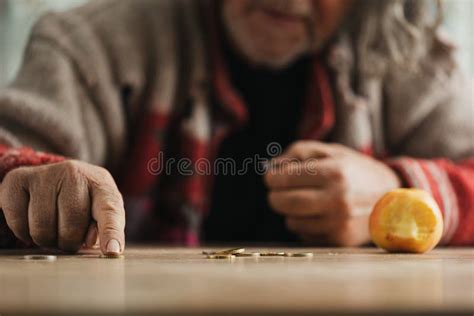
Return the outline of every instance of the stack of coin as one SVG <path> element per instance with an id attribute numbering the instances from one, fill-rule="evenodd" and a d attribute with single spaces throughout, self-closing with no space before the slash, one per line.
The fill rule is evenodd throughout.
<path id="1" fill-rule="evenodd" d="M 203 254 L 209 259 L 231 259 L 237 257 L 235 256 L 245 252 L 245 248 L 231 248 L 233 249 L 229 249 L 221 251 L 203 251 Z"/>
<path id="2" fill-rule="evenodd" d="M 309 252 L 303 252 L 301 253 L 285 253 L 284 256 L 287 257 L 313 257 L 313 253 Z"/>
<path id="3" fill-rule="evenodd" d="M 245 252 L 245 248 L 234 248 L 220 251 L 203 251 L 202 253 L 209 259 L 231 259 L 237 257 L 309 257 L 313 257 L 313 253 L 309 252 L 301 252 L 297 253 L 283 252 L 272 251 L 266 252 Z"/>
<path id="4" fill-rule="evenodd" d="M 258 252 L 253 252 L 249 253 L 243 252 L 242 253 L 238 253 L 234 255 L 237 257 L 260 257 L 261 254 Z"/>
<path id="5" fill-rule="evenodd" d="M 285 252 L 262 252 L 261 251 L 260 256 L 269 257 L 280 257 L 285 256 Z"/>

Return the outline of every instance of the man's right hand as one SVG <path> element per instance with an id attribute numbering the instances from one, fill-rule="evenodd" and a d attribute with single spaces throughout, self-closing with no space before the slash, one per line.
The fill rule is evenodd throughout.
<path id="1" fill-rule="evenodd" d="M 123 252 L 125 244 L 124 235 L 125 215 L 122 197 L 110 173 L 104 168 L 73 160 L 68 160 L 63 162 L 41 166 L 27 167 L 21 167 L 8 172 L 0 186 L 0 206 L 3 210 L 6 222 L 17 238 L 25 242 L 32 242 L 39 246 L 57 248 L 66 251 L 76 251 L 84 244 L 89 247 L 93 246 L 99 236 L 101 252 L 105 254 L 119 254 Z"/>

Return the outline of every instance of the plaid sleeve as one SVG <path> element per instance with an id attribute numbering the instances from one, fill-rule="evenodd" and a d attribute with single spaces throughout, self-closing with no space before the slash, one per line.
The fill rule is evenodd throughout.
<path id="1" fill-rule="evenodd" d="M 412 187 L 422 189 L 432 194 L 440 207 L 443 214 L 444 222 L 444 231 L 441 243 L 446 245 L 474 245 L 474 158 L 457 163 L 444 159 L 427 160 L 421 159 L 415 159 L 407 157 L 400 158 L 391 160 L 387 163 L 400 175 L 406 187 Z"/>
<path id="2" fill-rule="evenodd" d="M 59 156 L 35 151 L 32 149 L 27 147 L 15 148 L 11 148 L 0 144 L 0 181 L 2 181 L 5 175 L 11 170 L 23 166 L 34 166 L 63 161 L 66 158 Z M 30 246 L 23 243 L 16 239 L 14 235 L 8 227 L 7 225 L 2 211 L 0 209 L 0 248 L 6 248 L 25 247 Z"/>

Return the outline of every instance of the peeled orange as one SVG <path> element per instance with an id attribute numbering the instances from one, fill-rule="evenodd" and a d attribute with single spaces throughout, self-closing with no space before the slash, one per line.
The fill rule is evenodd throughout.
<path id="1" fill-rule="evenodd" d="M 371 214 L 369 222 L 369 229 L 372 240 L 376 245 L 390 252 L 398 252 L 423 253 L 431 250 L 438 244 L 442 236 L 443 230 L 443 218 L 440 210 L 436 202 L 428 192 L 417 189 L 396 189 L 387 193 L 376 203 Z"/>

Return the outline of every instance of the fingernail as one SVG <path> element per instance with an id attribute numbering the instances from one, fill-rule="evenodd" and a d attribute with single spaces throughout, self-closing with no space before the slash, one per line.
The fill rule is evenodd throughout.
<path id="1" fill-rule="evenodd" d="M 114 239 L 112 239 L 107 243 L 106 252 L 108 253 L 112 253 L 116 254 L 120 253 L 120 245 L 118 241 Z"/>

